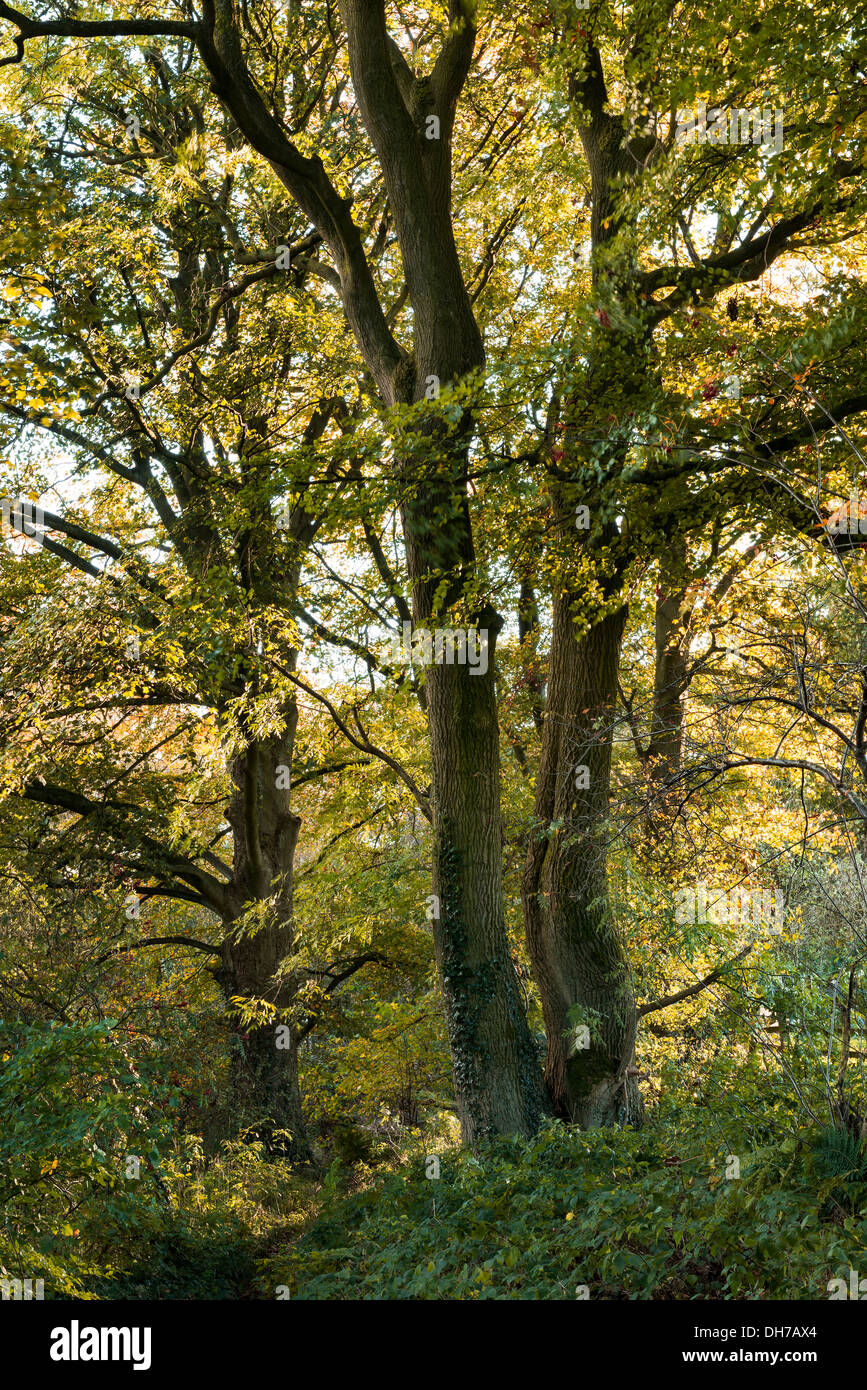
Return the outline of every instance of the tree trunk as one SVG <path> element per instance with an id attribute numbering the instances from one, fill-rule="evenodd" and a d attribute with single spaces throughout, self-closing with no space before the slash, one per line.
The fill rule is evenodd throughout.
<path id="1" fill-rule="evenodd" d="M 618 482 L 629 447 L 627 431 L 612 429 L 612 423 L 639 410 L 648 386 L 650 324 L 630 295 L 626 263 L 599 254 L 620 228 L 616 188 L 640 160 L 642 139 L 629 143 L 625 121 L 611 112 L 599 50 L 590 44 L 585 67 L 568 75 L 568 93 L 579 109 L 579 127 L 591 177 L 591 232 L 594 292 L 600 296 L 588 368 L 563 384 L 564 432 L 562 458 L 551 489 L 555 530 L 551 548 L 557 555 L 548 687 L 534 815 L 522 884 L 526 937 L 541 998 L 547 1036 L 546 1082 L 556 1115 L 586 1128 L 641 1120 L 642 1104 L 632 1066 L 637 1022 L 630 967 L 611 909 L 606 875 L 611 756 L 620 650 L 627 609 L 620 596 L 630 548 L 614 521 L 599 522 L 619 505 Z M 576 556 L 591 559 L 596 548 L 599 563 L 592 566 L 605 606 L 577 636 L 574 615 L 586 609 L 588 593 L 571 574 Z M 576 533 L 576 501 L 593 513 L 594 532 Z M 588 463 L 582 442 L 593 435 L 604 445 Z"/>
<path id="2" fill-rule="evenodd" d="M 434 817 L 433 887 L 440 904 L 440 918 L 434 922 L 435 947 L 445 998 L 458 1112 L 466 1144 L 499 1133 L 534 1134 L 544 1109 L 538 1058 L 526 1021 L 506 933 L 503 903 L 499 741 L 493 670 L 490 664 L 486 675 L 474 675 L 467 666 L 431 666 L 427 676 L 433 780 L 432 793 Z M 492 613 L 486 617 L 491 663 L 499 619 Z"/>
<path id="3" fill-rule="evenodd" d="M 659 846 L 670 845 L 669 832 L 677 807 L 677 795 L 670 782 L 682 768 L 685 703 L 691 676 L 689 654 L 691 635 L 692 602 L 686 582 L 686 541 L 682 532 L 675 532 L 670 536 L 667 557 L 660 562 L 659 585 L 655 607 L 655 645 L 654 684 L 648 745 L 641 756 L 647 777 L 647 810 L 645 825 L 648 835 Z"/>
<path id="4" fill-rule="evenodd" d="M 640 1096 L 631 1071 L 636 1028 L 635 1007 L 629 966 L 610 908 L 606 870 L 611 749 L 620 643 L 627 613 L 623 605 L 576 638 L 572 613 L 576 594 L 566 593 L 555 596 L 547 703 L 534 820 L 522 885 L 527 941 L 542 1002 L 547 1038 L 546 1082 L 555 1114 L 586 1128 L 638 1120 L 641 1114 Z"/>
<path id="5" fill-rule="evenodd" d="M 681 770 L 684 700 L 688 683 L 689 611 L 685 609 L 686 591 L 681 589 L 658 597 L 655 611 L 655 673 L 650 738 L 647 753 L 650 775 L 653 783 L 658 786 Z"/>
<path id="6" fill-rule="evenodd" d="M 501 619 L 485 601 L 467 599 L 478 582 L 466 480 L 471 423 L 469 412 L 454 426 L 445 423 L 434 410 L 413 431 L 404 469 L 407 499 L 401 510 L 416 624 L 453 628 L 462 622 L 471 603 L 477 612 L 467 621 L 488 633 L 488 669 L 484 674 L 466 664 L 431 664 L 426 675 L 432 767 L 433 890 L 441 905 L 434 939 L 445 998 L 457 1104 L 465 1144 L 499 1133 L 533 1134 L 542 1118 L 544 1098 L 535 1051 L 523 1009 L 505 927 L 503 899 L 499 737 L 492 655 Z M 413 351 L 394 372 L 385 395 L 386 403 L 421 403 L 427 396 L 484 368 L 485 354 L 456 249 L 451 212 L 451 141 L 456 103 L 471 63 L 475 34 L 472 5 L 451 6 L 453 26 L 430 79 L 418 80 L 387 37 L 385 7 L 365 0 L 341 0 L 355 91 L 384 176 L 413 312 Z"/>
<path id="7" fill-rule="evenodd" d="M 251 1129 L 257 1137 L 263 1138 L 270 1151 L 279 1150 L 300 1161 L 306 1161 L 312 1156 L 303 1117 L 298 1075 L 298 1049 L 294 1036 L 290 1036 L 287 1050 L 276 1050 L 274 1027 L 265 1027 L 237 1033 L 233 1036 L 229 1083 L 234 1131 Z M 284 1140 L 276 1131 L 286 1132 L 291 1138 Z"/>
<path id="8" fill-rule="evenodd" d="M 224 925 L 220 979 L 227 1000 L 261 1001 L 283 1009 L 293 1001 L 298 982 L 278 972 L 294 945 L 293 906 L 294 859 L 301 819 L 290 810 L 290 789 L 278 786 L 278 768 L 290 769 L 297 717 L 295 706 L 290 708 L 283 736 L 252 745 L 231 764 L 233 790 L 228 813 L 234 841 L 233 881 L 229 888 L 230 910 Z M 234 1128 L 253 1128 L 272 1143 L 274 1130 L 287 1130 L 292 1137 L 288 1149 L 293 1157 L 308 1160 L 311 1151 L 303 1120 L 298 1079 L 297 1029 L 272 1023 L 243 1025 L 234 1029 L 230 1067 L 230 1108 Z M 241 920 L 252 911 L 252 921 Z"/>

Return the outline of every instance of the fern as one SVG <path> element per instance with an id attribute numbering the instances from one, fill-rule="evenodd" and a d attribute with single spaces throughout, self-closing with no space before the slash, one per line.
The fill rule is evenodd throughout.
<path id="1" fill-rule="evenodd" d="M 847 1131 L 829 1125 L 819 1133 L 815 1142 L 813 1153 L 816 1170 L 821 1177 L 828 1178 L 837 1177 L 860 1181 L 867 1179 L 867 1157 L 859 1141 Z"/>

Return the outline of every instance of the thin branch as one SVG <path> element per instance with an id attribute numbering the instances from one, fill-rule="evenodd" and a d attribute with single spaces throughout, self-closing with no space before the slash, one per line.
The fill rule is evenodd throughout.
<path id="1" fill-rule="evenodd" d="M 675 993 L 664 996 L 657 1000 L 648 1002 L 637 1007 L 636 1012 L 637 1019 L 652 1013 L 669 1007 L 686 999 L 693 997 L 718 980 L 735 964 L 746 957 L 753 949 L 753 942 L 736 955 L 718 967 L 700 981 L 693 985 Z"/>
<path id="2" fill-rule="evenodd" d="M 108 959 L 133 951 L 153 946 L 165 944 L 172 944 L 183 945 L 216 957 L 221 957 L 221 950 L 217 947 L 190 937 L 178 935 L 153 937 L 140 941 L 116 946 L 96 958 L 93 964 L 97 965 Z"/>

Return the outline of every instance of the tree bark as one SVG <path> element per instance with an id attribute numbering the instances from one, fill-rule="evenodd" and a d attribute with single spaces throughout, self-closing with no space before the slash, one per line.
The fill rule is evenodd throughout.
<path id="1" fill-rule="evenodd" d="M 612 739 L 616 714 L 620 647 L 627 611 L 621 595 L 628 548 L 616 523 L 599 521 L 610 509 L 628 447 L 625 432 L 610 431 L 619 406 L 625 415 L 639 403 L 646 384 L 649 331 L 637 304 L 629 302 L 629 269 L 598 256 L 620 227 L 616 203 L 616 182 L 634 169 L 640 142 L 628 142 L 624 120 L 611 112 L 599 50 L 590 44 L 583 69 L 569 76 L 568 95 L 579 110 L 580 133 L 591 177 L 591 233 L 594 289 L 610 296 L 617 323 L 601 304 L 596 314 L 599 325 L 583 379 L 564 382 L 564 462 L 551 489 L 554 529 L 552 544 L 556 556 L 548 687 L 534 813 L 522 883 L 526 938 L 541 999 L 547 1036 L 546 1083 L 555 1114 L 584 1128 L 641 1120 L 642 1105 L 632 1066 L 637 1021 L 630 967 L 610 905 L 606 873 Z M 600 551 L 594 571 L 604 603 L 582 632 L 576 632 L 575 614 L 586 608 L 587 594 L 570 576 L 577 561 L 601 543 L 617 552 L 614 563 Z M 592 435 L 609 443 L 586 469 L 581 440 Z M 587 506 L 593 515 L 593 529 L 576 532 L 575 501 Z"/>
<path id="2" fill-rule="evenodd" d="M 522 887 L 527 942 L 542 1003 L 547 1039 L 546 1082 L 555 1114 L 584 1128 L 639 1120 L 641 1099 L 631 1073 L 636 1024 L 634 999 L 628 962 L 610 909 L 607 880 L 607 829 L 613 718 L 615 714 L 619 649 L 627 611 L 623 605 L 594 624 L 584 635 L 576 637 L 573 618 L 573 592 L 555 596 L 547 704 L 534 816 Z"/>
<path id="3" fill-rule="evenodd" d="M 429 667 L 428 684 L 433 780 L 432 785 L 434 853 L 433 889 L 440 902 L 440 917 L 434 924 L 435 949 L 445 997 L 458 1112 L 467 1144 L 497 1133 L 534 1133 L 544 1110 L 537 1056 L 524 1013 L 505 928 L 503 902 L 498 725 L 492 669 L 485 675 L 472 675 L 465 666 Z M 492 614 L 487 617 L 491 661 L 498 621 Z"/>
<path id="4" fill-rule="evenodd" d="M 677 773 L 681 768 L 684 709 L 684 699 L 688 685 L 689 611 L 686 607 L 686 590 L 679 589 L 659 595 L 655 608 L 655 669 L 650 738 L 646 754 L 652 783 L 658 785 Z"/>
<path id="5" fill-rule="evenodd" d="M 219 979 L 227 1000 L 262 1001 L 283 1009 L 292 1003 L 298 980 L 280 974 L 280 967 L 294 946 L 293 901 L 294 859 L 301 819 L 290 810 L 290 789 L 278 787 L 278 767 L 290 768 L 298 713 L 293 706 L 288 712 L 283 736 L 252 745 L 231 763 L 233 790 L 227 814 L 234 840 L 233 880 L 228 889 Z M 233 1038 L 230 1065 L 230 1108 L 234 1128 L 254 1127 L 268 1138 L 276 1130 L 287 1130 L 292 1137 L 289 1151 L 294 1158 L 309 1159 L 310 1147 L 303 1119 L 298 1078 L 297 1028 L 291 1024 L 278 1038 L 289 1046 L 278 1046 L 276 1023 L 238 1027 Z M 241 923 L 246 912 L 261 908 L 251 924 Z"/>
<path id="6" fill-rule="evenodd" d="M 676 797 L 671 788 L 671 779 L 675 778 L 682 766 L 685 704 L 691 676 L 689 654 L 691 636 L 692 604 L 685 579 L 686 559 L 686 541 L 682 532 L 674 531 L 669 538 L 668 557 L 660 561 L 659 584 L 655 606 L 654 641 L 654 679 L 648 744 L 643 751 L 637 746 L 647 779 L 647 797 L 644 824 L 647 836 L 659 846 L 667 836 L 676 807 Z"/>

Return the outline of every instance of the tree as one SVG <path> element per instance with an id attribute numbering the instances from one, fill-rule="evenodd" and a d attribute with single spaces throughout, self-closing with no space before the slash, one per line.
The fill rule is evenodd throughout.
<path id="1" fill-rule="evenodd" d="M 333 267 L 322 272 L 337 291 L 361 356 L 386 408 L 423 401 L 430 382 L 447 387 L 483 365 L 483 351 L 454 241 L 451 208 L 451 144 L 456 105 L 471 61 L 476 34 L 473 5 L 457 0 L 448 7 L 448 30 L 430 75 L 417 77 L 387 32 L 384 5 L 344 3 L 341 10 L 354 89 L 378 160 L 397 236 L 413 319 L 413 350 L 403 349 L 394 336 L 348 201 L 337 190 L 318 155 L 305 156 L 288 136 L 279 109 L 269 108 L 250 65 L 266 54 L 230 0 L 207 1 L 199 18 L 165 22 L 159 19 L 32 21 L 5 5 L 0 14 L 18 28 L 20 57 L 25 42 L 40 36 L 173 36 L 194 45 L 218 97 L 245 138 L 270 165 L 331 256 Z M 491 1132 L 532 1132 L 543 1109 L 533 1047 L 523 1014 L 503 922 L 501 854 L 499 844 L 499 750 L 492 661 L 499 619 L 479 590 L 464 480 L 471 423 L 465 410 L 453 426 L 424 423 L 422 479 L 415 499 L 403 505 L 404 534 L 417 624 L 448 617 L 463 603 L 488 638 L 490 667 L 484 676 L 459 666 L 431 668 L 428 680 L 433 780 L 434 892 L 441 902 L 438 941 L 462 1119 L 466 1140 Z"/>
<path id="2" fill-rule="evenodd" d="M 352 756 L 313 765 L 297 743 L 296 675 L 303 625 L 317 626 L 304 607 L 303 567 L 311 542 L 323 534 L 343 459 L 327 440 L 345 403 L 340 393 L 324 394 L 297 419 L 291 392 L 327 368 L 327 343 L 317 355 L 281 304 L 299 291 L 272 263 L 232 280 L 227 262 L 242 218 L 254 229 L 280 214 L 258 190 L 230 176 L 209 179 L 208 154 L 230 157 L 232 132 L 198 105 L 182 66 L 150 52 L 145 83 L 131 113 L 118 106 L 104 71 L 92 70 L 87 88 L 67 106 L 63 133 L 22 141 L 35 172 L 26 187 L 13 175 L 4 192 L 33 239 L 10 247 L 5 266 L 8 305 L 3 412 L 18 461 L 8 467 L 31 492 L 36 435 L 63 446 L 85 491 L 60 514 L 42 508 L 23 555 L 7 549 L 4 566 L 4 727 L 8 791 L 46 809 L 59 863 L 73 865 L 82 839 L 96 874 L 125 884 L 136 904 L 158 897 L 192 905 L 219 923 L 218 935 L 186 933 L 185 946 L 212 959 L 228 1006 L 264 1005 L 244 1034 L 236 1023 L 232 1054 L 234 1124 L 257 1120 L 290 1132 L 299 1157 L 308 1153 L 298 1091 L 297 1040 L 305 1018 L 291 1022 L 288 1046 L 276 1046 L 276 1019 L 295 1006 L 306 968 L 291 969 L 294 945 L 293 873 L 300 818 L 291 806 L 292 788 L 352 766 Z M 67 224 L 45 243 L 33 205 L 47 195 L 64 208 Z M 336 954 L 322 986 L 334 989 L 373 957 Z M 320 465 L 324 474 L 315 503 L 307 485 Z M 223 763 L 216 797 L 207 769 Z"/>
<path id="3" fill-rule="evenodd" d="M 736 43 L 745 15 L 734 17 L 728 43 L 721 48 L 717 17 L 691 25 L 688 49 L 673 43 L 675 11 L 653 6 L 612 15 L 600 7 L 567 47 L 555 33 L 555 72 L 573 105 L 591 184 L 592 301 L 555 393 L 564 427 L 561 446 L 551 449 L 554 603 L 548 701 L 536 801 L 536 831 L 530 839 L 524 885 L 528 940 L 545 1011 L 548 1041 L 547 1079 L 556 1112 L 590 1125 L 637 1114 L 639 1104 L 630 1075 L 636 1018 L 628 961 L 608 901 L 604 854 L 610 771 L 609 733 L 615 710 L 627 580 L 632 562 L 699 518 L 711 527 L 725 511 L 727 489 L 751 490 L 738 480 L 738 467 L 750 468 L 757 424 L 783 427 L 773 444 L 757 448 L 766 469 L 866 406 L 862 389 L 844 392 L 823 412 L 801 412 L 776 395 L 744 422 L 729 412 L 702 420 L 723 383 L 706 380 L 697 403 L 673 378 L 681 337 L 690 324 L 713 324 L 711 337 L 687 348 L 693 374 L 701 350 L 711 350 L 721 327 L 708 308 L 720 295 L 761 279 L 785 252 L 842 241 L 856 228 L 865 197 L 859 135 L 838 155 L 826 123 L 826 72 L 799 85 L 802 107 L 778 156 L 723 143 L 719 132 L 700 149 L 680 144 L 674 114 L 683 103 L 725 91 L 728 104 L 749 110 L 769 78 L 767 50 L 755 42 L 759 21 Z M 848 91 L 850 53 L 829 12 L 815 10 L 799 30 L 796 49 L 831 47 L 839 94 Z M 840 307 L 838 329 L 810 359 L 813 367 L 850 340 L 853 307 Z M 585 1025 L 600 1020 L 588 1047 L 575 1047 L 573 1024 Z M 697 52 L 709 58 L 699 84 L 691 67 Z M 689 229 L 699 220 L 707 247 L 701 251 Z M 786 89 L 786 61 L 774 63 L 774 78 Z M 851 110 L 851 97 L 839 96 L 839 107 Z"/>

